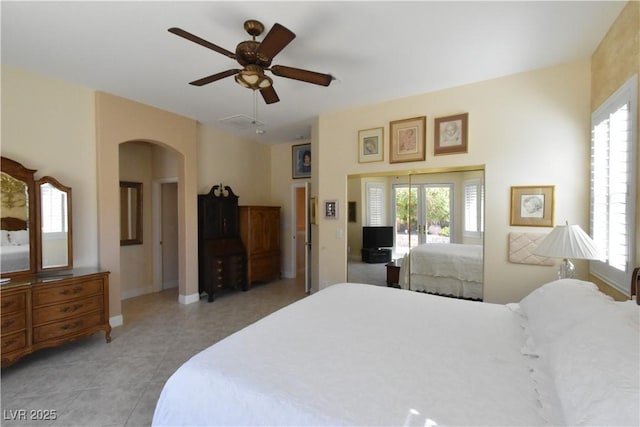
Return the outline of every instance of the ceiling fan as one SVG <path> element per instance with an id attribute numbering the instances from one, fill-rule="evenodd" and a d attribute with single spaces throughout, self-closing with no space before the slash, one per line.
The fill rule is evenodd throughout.
<path id="1" fill-rule="evenodd" d="M 179 28 L 174 27 L 167 30 L 170 32 L 228 57 L 237 61 L 244 68 L 238 69 L 231 69 L 221 72 L 190 82 L 191 85 L 202 86 L 230 76 L 235 75 L 235 81 L 244 87 L 259 91 L 267 104 L 278 102 L 279 98 L 273 87 L 273 80 L 263 72 L 270 71 L 274 75 L 328 87 L 333 79 L 333 75 L 279 65 L 271 65 L 273 58 L 297 36 L 285 27 L 276 23 L 260 43 L 255 38 L 264 32 L 264 25 L 256 20 L 247 20 L 244 24 L 244 29 L 252 36 L 252 40 L 243 41 L 238 44 L 234 53 Z"/>

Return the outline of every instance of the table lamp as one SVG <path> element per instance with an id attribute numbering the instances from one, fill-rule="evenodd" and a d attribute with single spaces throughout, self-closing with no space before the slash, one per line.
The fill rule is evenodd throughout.
<path id="1" fill-rule="evenodd" d="M 579 225 L 568 225 L 568 221 L 565 225 L 560 225 L 555 227 L 542 241 L 533 252 L 534 254 L 553 258 L 563 258 L 557 275 L 561 279 L 574 277 L 575 271 L 574 266 L 568 258 L 593 260 L 602 258 L 599 251 L 591 237 L 582 230 Z"/>

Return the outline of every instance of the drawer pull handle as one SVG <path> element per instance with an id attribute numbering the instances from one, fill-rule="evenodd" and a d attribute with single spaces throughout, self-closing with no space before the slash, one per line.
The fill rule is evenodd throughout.
<path id="1" fill-rule="evenodd" d="M 79 287 L 79 286 L 72 289 L 66 289 L 60 292 L 63 295 L 76 294 L 82 291 L 82 287 Z"/>
<path id="2" fill-rule="evenodd" d="M 15 320 L 11 319 L 9 320 L 7 320 L 2 323 L 2 328 L 6 328 L 11 326 L 15 324 Z"/>
<path id="3" fill-rule="evenodd" d="M 6 301 L 8 302 L 3 302 L 1 306 L 2 309 L 5 309 L 15 304 L 15 301 Z"/>
<path id="4" fill-rule="evenodd" d="M 10 339 L 12 340 L 7 340 L 3 342 L 3 347 L 7 347 L 15 343 L 16 341 L 16 339 Z"/>
<path id="5" fill-rule="evenodd" d="M 60 309 L 61 312 L 66 313 L 77 311 L 79 309 L 84 305 L 82 304 L 76 304 L 72 306 L 66 306 Z"/>
<path id="6" fill-rule="evenodd" d="M 75 329 L 81 326 L 82 326 L 82 321 L 79 321 L 69 324 L 62 325 L 60 329 L 64 330 Z"/>

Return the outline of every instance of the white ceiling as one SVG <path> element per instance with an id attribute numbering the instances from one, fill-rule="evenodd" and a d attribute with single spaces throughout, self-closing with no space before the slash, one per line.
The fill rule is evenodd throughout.
<path id="1" fill-rule="evenodd" d="M 141 1 L 39 2 L 3 0 L 1 4 L 1 52 L 2 62 L 66 81 L 114 94 L 192 118 L 228 132 L 267 143 L 277 143 L 309 138 L 311 120 L 320 114 L 446 88 L 589 57 L 626 2 L 599 1 L 469 2 L 270 2 L 215 2 Z M 258 120 L 265 123 L 262 136 L 253 129 L 239 130 L 219 120 L 239 114 L 254 117 L 254 92 L 237 85 L 232 76 L 202 87 L 191 86 L 187 82 L 238 66 L 234 60 L 167 32 L 168 27 L 179 27 L 230 51 L 241 41 L 251 39 L 242 27 L 246 19 L 257 19 L 265 25 L 265 34 L 277 21 L 298 35 L 272 62 L 277 64 L 332 74 L 336 78 L 328 88 L 274 76 L 273 81 L 281 101 L 267 106 L 258 93 Z"/>

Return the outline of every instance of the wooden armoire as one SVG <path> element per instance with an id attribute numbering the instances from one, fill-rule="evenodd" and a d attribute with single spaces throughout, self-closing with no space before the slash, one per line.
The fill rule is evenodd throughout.
<path id="1" fill-rule="evenodd" d="M 262 282 L 280 278 L 280 254 L 280 207 L 274 206 L 239 206 L 240 232 L 241 238 L 247 252 L 247 280 L 249 285 L 254 282 Z"/>
<path id="2" fill-rule="evenodd" d="M 244 246 L 240 238 L 238 216 L 238 198 L 229 186 L 214 185 L 209 193 L 198 195 L 198 251 L 199 273 L 199 291 L 208 293 L 208 302 L 213 302 L 215 292 L 223 288 L 247 289 L 247 258 Z"/>

